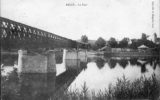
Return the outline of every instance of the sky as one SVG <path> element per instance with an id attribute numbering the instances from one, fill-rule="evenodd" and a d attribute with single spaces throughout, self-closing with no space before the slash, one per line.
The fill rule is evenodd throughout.
<path id="1" fill-rule="evenodd" d="M 107 40 L 113 37 L 120 41 L 123 37 L 135 38 L 140 38 L 142 33 L 145 33 L 150 36 L 151 40 L 155 31 L 159 37 L 160 33 L 159 15 L 160 15 L 158 10 L 159 4 L 159 0 L 1 0 L 1 16 L 22 23 L 53 33 L 71 39 L 75 40 L 80 39 L 82 35 L 87 35 L 90 40 L 96 40 L 99 36 Z M 74 6 L 65 6 L 68 4 L 74 4 Z M 154 27 L 151 27 L 153 23 Z M 83 5 L 79 6 L 78 4 Z"/>

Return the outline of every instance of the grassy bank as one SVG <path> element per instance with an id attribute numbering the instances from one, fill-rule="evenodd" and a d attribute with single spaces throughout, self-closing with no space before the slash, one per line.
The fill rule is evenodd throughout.
<path id="1" fill-rule="evenodd" d="M 140 77 L 140 78 L 133 81 L 134 82 L 129 81 L 124 75 L 122 78 L 118 78 L 116 84 L 117 85 L 110 85 L 109 88 L 104 91 L 99 90 L 99 92 L 97 93 L 94 92 L 89 90 L 86 83 L 84 83 L 81 89 L 69 90 L 64 93 L 62 97 L 62 95 L 60 95 L 56 97 L 57 99 L 66 100 L 123 100 L 140 99 L 155 100 L 159 100 L 160 98 L 160 85 L 158 81 L 155 76 L 156 75 L 153 75 L 149 78 L 144 77 L 146 76 Z M 90 94 L 89 92 L 91 92 L 91 96 Z"/>

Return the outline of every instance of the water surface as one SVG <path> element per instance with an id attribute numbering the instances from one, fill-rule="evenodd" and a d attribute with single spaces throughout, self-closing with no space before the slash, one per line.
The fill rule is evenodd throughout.
<path id="1" fill-rule="evenodd" d="M 157 79 L 160 81 L 160 58 L 158 57 L 135 57 L 137 58 L 129 57 L 110 57 L 96 56 L 90 57 L 84 56 L 86 57 L 81 57 L 81 59 L 66 59 L 68 60 L 63 59 L 62 55 L 60 55 L 56 56 L 56 73 L 45 74 L 35 73 L 17 73 L 17 68 L 16 70 L 17 65 L 18 57 L 17 55 L 6 55 L 8 56 L 3 56 L 2 65 L 3 63 L 3 70 L 1 69 L 2 74 L 1 78 L 2 84 L 2 97 L 6 100 L 40 100 L 52 100 L 55 96 L 59 95 L 64 91 L 68 89 L 71 90 L 77 89 L 81 90 L 84 83 L 86 83 L 87 86 L 89 90 L 95 90 L 93 91 L 97 92 L 100 90 L 108 89 L 109 84 L 115 84 L 117 80 L 117 78 L 122 78 L 122 76 L 125 76 L 128 80 L 133 81 L 138 78 L 142 76 L 151 77 L 152 74 L 155 74 Z"/>

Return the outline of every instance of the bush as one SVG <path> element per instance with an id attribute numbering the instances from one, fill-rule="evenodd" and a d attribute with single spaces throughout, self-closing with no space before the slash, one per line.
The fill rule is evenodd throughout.
<path id="1" fill-rule="evenodd" d="M 71 98 L 72 98 L 72 100 L 104 100 L 110 100 L 127 99 L 144 99 L 157 100 L 160 95 L 160 85 L 154 73 L 152 76 L 148 78 L 144 76 L 141 77 L 137 79 L 132 82 L 129 80 L 124 76 L 122 78 L 118 78 L 115 86 L 114 87 L 111 83 L 109 86 L 109 88 L 104 91 L 99 90 L 99 91 L 96 95 L 94 91 L 91 91 L 92 96 L 89 96 L 88 92 L 88 88 L 85 82 L 82 91 L 82 92 L 71 92 L 69 93 L 73 94 Z M 74 98 L 75 94 L 80 97 Z M 83 95 L 83 91 L 86 94 L 84 95 Z M 70 91 L 66 91 L 68 92 Z"/>

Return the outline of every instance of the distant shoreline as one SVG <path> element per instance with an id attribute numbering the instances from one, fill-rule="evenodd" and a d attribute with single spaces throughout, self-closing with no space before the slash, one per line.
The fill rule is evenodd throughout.
<path id="1" fill-rule="evenodd" d="M 102 55 L 107 56 L 111 57 L 109 56 L 114 57 L 139 57 L 143 56 L 141 57 L 145 56 L 143 57 L 147 56 L 145 57 L 150 56 L 159 56 L 160 58 L 160 53 L 156 53 L 146 52 L 148 53 L 144 52 L 104 52 L 106 51 L 102 52 L 94 51 L 95 52 L 91 51 L 87 51 L 87 55 Z M 16 51 L 10 51 L 12 52 L 8 51 L 1 51 L 1 55 L 18 55 L 18 52 Z"/>
<path id="2" fill-rule="evenodd" d="M 152 53 L 138 52 L 118 52 L 110 53 L 104 52 L 104 55 L 107 56 L 112 56 L 125 57 L 141 57 L 154 56 L 159 56 L 160 58 L 160 54 L 158 53 Z"/>

